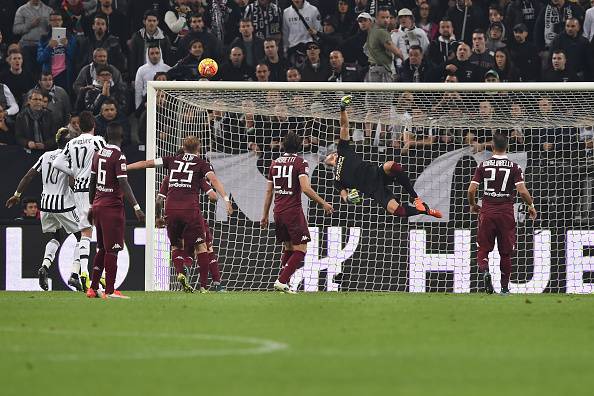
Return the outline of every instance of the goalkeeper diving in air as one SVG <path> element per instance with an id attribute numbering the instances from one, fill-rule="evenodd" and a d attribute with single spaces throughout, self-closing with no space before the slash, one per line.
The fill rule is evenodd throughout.
<path id="1" fill-rule="evenodd" d="M 340 138 L 336 152 L 328 154 L 325 160 L 325 164 L 333 167 L 335 184 L 340 193 L 342 199 L 346 202 L 356 203 L 360 201 L 359 191 L 365 195 L 370 197 L 379 205 L 386 209 L 390 214 L 400 217 L 408 217 L 423 214 L 438 218 L 443 217 L 439 210 L 430 208 L 416 193 L 408 176 L 401 165 L 394 161 L 388 161 L 380 166 L 362 159 L 349 144 L 350 138 L 349 123 L 347 109 L 352 100 L 352 96 L 345 96 L 341 99 L 340 126 Z M 401 185 L 414 200 L 414 206 L 407 204 L 401 204 L 394 195 L 390 185 L 395 181 Z"/>

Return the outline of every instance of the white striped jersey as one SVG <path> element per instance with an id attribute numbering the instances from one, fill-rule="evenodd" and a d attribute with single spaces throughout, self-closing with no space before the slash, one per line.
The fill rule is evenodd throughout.
<path id="1" fill-rule="evenodd" d="M 42 178 L 43 187 L 40 205 L 40 210 L 44 212 L 55 212 L 53 213 L 67 212 L 75 208 L 74 195 L 69 185 L 69 176 L 65 173 L 61 172 L 53 167 L 53 161 L 62 151 L 60 148 L 43 154 L 38 160 L 33 167 L 36 171 L 40 173 Z"/>
<path id="2" fill-rule="evenodd" d="M 95 153 L 107 145 L 102 136 L 97 136 L 86 133 L 84 133 L 69 141 L 64 148 L 63 152 L 69 164 L 69 168 L 72 170 L 74 179 L 74 192 L 87 192 L 89 188 L 92 160 Z"/>

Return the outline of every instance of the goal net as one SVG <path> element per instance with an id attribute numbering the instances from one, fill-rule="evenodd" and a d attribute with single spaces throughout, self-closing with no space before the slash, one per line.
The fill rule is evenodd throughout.
<path id="1" fill-rule="evenodd" d="M 147 158 L 175 154 L 185 136 L 196 135 L 202 140 L 202 155 L 210 161 L 230 196 L 236 212 L 228 218 L 223 203 L 209 203 L 203 196 L 202 209 L 211 230 L 227 290 L 270 290 L 280 270 L 281 246 L 275 242 L 273 221 L 268 231 L 260 228 L 266 183 L 265 175 L 272 160 L 282 153 L 280 142 L 287 131 L 296 131 L 303 139 L 302 155 L 308 162 L 312 187 L 337 210 L 331 217 L 303 196 L 303 205 L 312 238 L 303 267 L 291 278 L 291 288 L 307 291 L 344 291 L 475 292 L 480 286 L 476 258 L 477 215 L 470 214 L 466 200 L 467 189 L 477 164 L 491 155 L 489 141 L 497 130 L 510 136 L 509 158 L 521 165 L 540 217 L 534 222 L 527 217 L 527 208 L 518 200 L 515 206 L 517 237 L 510 288 L 512 293 L 584 293 L 594 291 L 594 228 L 592 221 L 594 102 L 594 84 L 405 84 L 309 83 L 150 82 L 148 92 Z M 379 164 L 392 159 L 404 165 L 418 193 L 430 206 L 440 209 L 445 216 L 437 219 L 422 215 L 406 219 L 391 216 L 366 197 L 357 205 L 343 203 L 333 187 L 333 172 L 323 162 L 326 154 L 334 149 L 339 135 L 339 100 L 345 93 L 354 96 L 349 112 L 353 145 L 364 160 Z M 179 290 L 170 261 L 169 244 L 164 230 L 154 228 L 154 201 L 165 172 L 159 169 L 147 173 L 147 221 L 146 290 Z M 490 267 L 496 290 L 500 289 L 498 248 L 490 255 Z M 411 199 L 397 184 L 392 188 L 403 203 Z"/>

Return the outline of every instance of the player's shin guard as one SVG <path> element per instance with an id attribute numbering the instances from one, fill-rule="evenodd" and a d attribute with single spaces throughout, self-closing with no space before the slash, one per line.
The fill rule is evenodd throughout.
<path id="1" fill-rule="evenodd" d="M 99 285 L 100 279 L 104 269 L 104 261 L 106 253 L 104 249 L 99 249 L 96 254 L 93 263 L 91 287 L 95 291 L 99 289 Z"/>
<path id="2" fill-rule="evenodd" d="M 91 241 L 89 237 L 82 236 L 80 241 L 79 244 L 79 251 L 80 263 L 82 271 L 83 272 L 89 272 L 88 270 L 88 266 L 90 251 L 90 245 Z"/>
<path id="3" fill-rule="evenodd" d="M 303 266 L 303 261 L 305 257 L 305 253 L 300 251 L 294 251 L 290 258 L 288 260 L 286 266 L 284 266 L 280 274 L 278 279 L 281 283 L 286 284 L 288 283 L 290 278 L 295 272 L 295 271 Z"/>
<path id="4" fill-rule="evenodd" d="M 396 180 L 407 192 L 412 198 L 416 198 L 418 196 L 412 185 L 411 181 L 406 172 L 400 164 L 394 161 L 391 166 L 389 172 L 390 176 Z"/>
<path id="5" fill-rule="evenodd" d="M 220 271 L 216 254 L 213 252 L 209 252 L 209 259 L 210 257 L 209 266 L 209 270 L 211 274 L 214 283 L 215 282 L 221 282 L 221 278 Z"/>
<path id="6" fill-rule="evenodd" d="M 395 216 L 400 217 L 408 217 L 418 215 L 420 212 L 414 207 L 410 206 L 406 204 L 400 204 L 394 213 Z"/>
<path id="7" fill-rule="evenodd" d="M 281 258 L 281 269 L 283 269 L 286 265 L 293 253 L 293 251 L 285 250 L 282 255 Z"/>
<path id="8" fill-rule="evenodd" d="M 184 273 L 184 265 L 186 256 L 183 250 L 179 249 L 175 249 L 172 253 L 172 259 L 173 265 L 175 269 L 178 274 L 183 273 Z"/>
<path id="9" fill-rule="evenodd" d="M 106 252 L 104 257 L 105 277 L 106 278 L 105 293 L 109 295 L 114 293 L 116 276 L 117 274 L 117 260 L 118 252 Z"/>
<path id="10" fill-rule="evenodd" d="M 77 276 L 80 272 L 81 266 L 80 259 L 80 255 L 79 242 L 77 242 L 75 247 L 74 254 L 74 259 L 72 267 L 72 274 L 77 274 Z"/>
<path id="11" fill-rule="evenodd" d="M 477 256 L 477 262 L 480 274 L 481 273 L 487 272 L 489 271 L 489 267 L 488 256 L 489 252 L 484 250 L 481 248 L 479 248 Z"/>
<path id="12" fill-rule="evenodd" d="M 511 275 L 512 267 L 511 255 L 507 254 L 505 255 L 501 255 L 500 261 L 501 279 L 501 287 L 506 290 L 509 289 L 509 284 Z"/>
<path id="13" fill-rule="evenodd" d="M 197 260 L 199 267 L 199 282 L 201 287 L 206 289 L 207 285 L 210 259 L 210 256 L 208 252 L 204 252 L 197 255 Z"/>
<path id="14" fill-rule="evenodd" d="M 42 265 L 46 267 L 47 268 L 49 268 L 54 261 L 55 257 L 57 251 L 60 246 L 60 242 L 59 241 L 55 239 L 51 239 L 51 240 L 47 242 L 45 249 L 44 256 L 44 260 Z"/>

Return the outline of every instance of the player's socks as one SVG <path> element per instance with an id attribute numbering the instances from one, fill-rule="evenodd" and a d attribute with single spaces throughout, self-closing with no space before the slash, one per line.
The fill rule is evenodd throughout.
<path id="1" fill-rule="evenodd" d="M 209 266 L 209 270 L 212 276 L 213 282 L 216 282 L 220 284 L 221 280 L 220 270 L 219 267 L 217 258 L 214 252 L 209 252 L 210 259 Z"/>
<path id="2" fill-rule="evenodd" d="M 479 248 L 477 256 L 477 263 L 479 270 L 480 273 L 488 272 L 489 271 L 489 267 L 488 254 L 490 253 Z"/>
<path id="3" fill-rule="evenodd" d="M 209 268 L 210 256 L 208 252 L 204 252 L 197 255 L 197 260 L 199 268 L 199 282 L 201 288 L 207 288 L 208 274 Z"/>
<path id="4" fill-rule="evenodd" d="M 394 213 L 395 216 L 400 217 L 408 217 L 417 215 L 420 213 L 416 208 L 411 206 L 407 204 L 400 204 Z"/>
<path id="5" fill-rule="evenodd" d="M 509 289 L 509 284 L 511 275 L 512 265 L 511 259 L 511 255 L 507 254 L 508 255 L 501 255 L 500 261 L 501 279 L 501 288 L 507 290 Z"/>
<path id="6" fill-rule="evenodd" d="M 83 272 L 90 272 L 88 268 L 89 257 L 90 253 L 90 245 L 91 241 L 88 237 L 82 236 L 80 242 L 78 243 L 79 249 L 79 253 L 80 265 Z"/>
<path id="7" fill-rule="evenodd" d="M 284 269 L 288 261 L 292 255 L 293 253 L 293 251 L 285 250 L 282 255 L 281 258 L 281 269 Z"/>
<path id="8" fill-rule="evenodd" d="M 74 274 L 75 273 L 78 275 L 80 272 L 81 266 L 80 261 L 80 257 L 79 242 L 77 242 L 75 246 L 74 255 L 74 259 L 71 272 Z"/>
<path id="9" fill-rule="evenodd" d="M 104 267 L 105 249 L 99 249 L 96 254 L 94 259 L 92 275 L 91 276 L 91 288 L 96 291 L 99 289 L 99 283 Z"/>
<path id="10" fill-rule="evenodd" d="M 57 251 L 60 246 L 60 242 L 55 239 L 50 239 L 52 240 L 48 241 L 45 247 L 44 257 L 42 265 L 46 267 L 47 268 L 49 268 L 53 262 Z"/>
<path id="11" fill-rule="evenodd" d="M 295 250 L 291 256 L 288 260 L 286 266 L 282 270 L 280 274 L 278 279 L 281 283 L 286 284 L 288 283 L 290 278 L 295 272 L 295 271 L 303 266 L 303 261 L 305 257 L 305 253 L 300 251 Z"/>
<path id="12" fill-rule="evenodd" d="M 184 271 L 184 265 L 186 260 L 186 256 L 184 252 L 183 251 L 179 249 L 175 249 L 172 253 L 172 259 L 173 265 L 175 269 L 178 274 L 182 274 Z"/>
<path id="13" fill-rule="evenodd" d="M 106 252 L 104 258 L 105 278 L 106 282 L 105 287 L 105 293 L 109 295 L 114 293 L 115 287 L 115 283 L 117 272 L 117 252 Z"/>
<path id="14" fill-rule="evenodd" d="M 389 171 L 389 175 L 397 181 L 407 192 L 412 198 L 416 198 L 418 195 L 414 189 L 410 179 L 408 175 L 404 169 L 403 169 L 402 165 L 394 161 Z"/>

